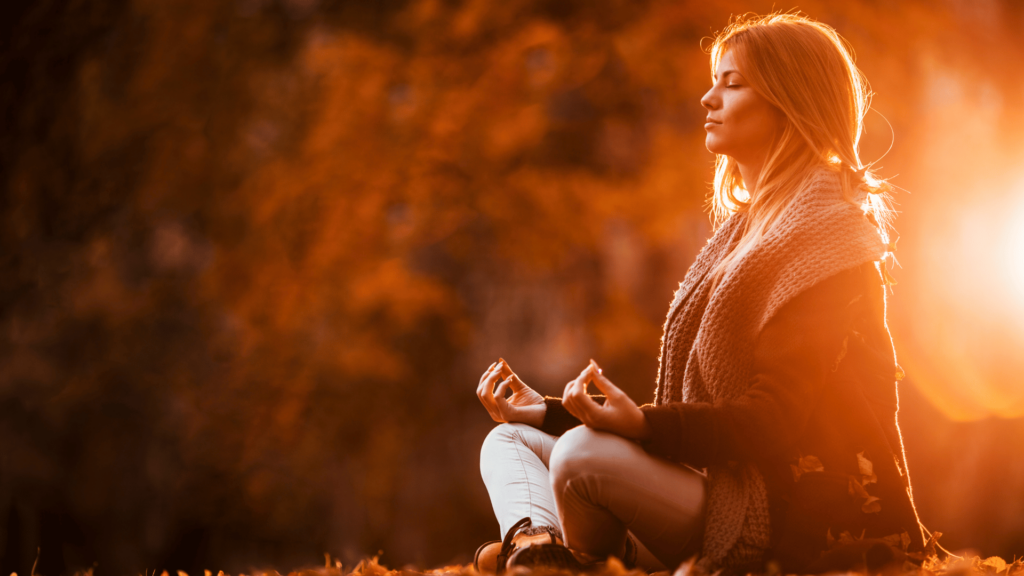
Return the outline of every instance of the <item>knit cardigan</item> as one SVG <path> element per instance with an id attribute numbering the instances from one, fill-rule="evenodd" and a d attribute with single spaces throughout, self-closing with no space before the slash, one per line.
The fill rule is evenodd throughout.
<path id="1" fill-rule="evenodd" d="M 863 212 L 843 199 L 837 173 L 823 166 L 811 173 L 773 230 L 712 288 L 710 272 L 735 245 L 743 231 L 746 214 L 738 213 L 725 222 L 704 248 L 682 282 L 671 305 L 665 325 L 654 405 L 642 407 L 656 432 L 684 427 L 679 421 L 666 423 L 666 407 L 683 405 L 695 409 L 677 412 L 681 415 L 741 401 L 755 383 L 755 351 L 765 326 L 796 296 L 838 274 L 881 259 L 886 249 L 876 227 L 865 218 Z M 708 479 L 707 505 L 700 568 L 710 571 L 720 568 L 730 571 L 757 568 L 773 545 L 768 485 L 762 462 L 736 453 L 732 459 L 683 462 L 707 468 Z M 644 446 L 653 450 L 674 450 L 681 440 L 658 438 Z M 548 402 L 557 419 L 558 407 Z M 908 515 L 902 514 L 902 527 Z"/>
<path id="2" fill-rule="evenodd" d="M 793 297 L 818 282 L 847 268 L 883 257 L 886 247 L 877 229 L 858 208 L 843 199 L 838 173 L 824 168 L 814 170 L 772 230 L 722 278 L 712 293 L 711 271 L 729 253 L 742 234 L 747 213 L 735 213 L 712 238 L 685 277 L 670 308 L 665 327 L 655 404 L 674 402 L 714 402 L 741 397 L 750 386 L 756 339 L 769 319 Z M 701 563 L 704 569 L 742 566 L 759 560 L 770 545 L 768 497 L 764 478 L 754 463 L 733 462 L 708 465 L 708 501 Z"/>
<path id="3" fill-rule="evenodd" d="M 765 479 L 769 502 L 771 547 L 760 561 L 725 571 L 734 574 L 773 572 L 796 574 L 857 570 L 867 548 L 882 543 L 913 554 L 907 559 L 920 565 L 923 539 L 914 507 L 897 418 L 899 403 L 891 339 L 885 324 L 885 285 L 875 263 L 866 263 L 831 276 L 793 298 L 765 325 L 755 346 L 752 385 L 743 397 L 715 403 L 683 402 L 639 406 L 653 434 L 638 443 L 651 455 L 698 469 L 732 460 L 756 463 Z M 556 398 L 548 398 L 546 415 L 539 429 L 555 436 L 581 424 Z M 680 550 L 697 548 L 702 542 L 679 542 Z M 606 398 L 596 394 L 593 399 L 601 404 Z M 875 558 L 885 561 L 885 550 Z"/>

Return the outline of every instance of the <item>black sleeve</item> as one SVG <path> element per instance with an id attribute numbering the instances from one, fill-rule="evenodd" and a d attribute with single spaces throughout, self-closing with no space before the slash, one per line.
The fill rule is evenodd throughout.
<path id="1" fill-rule="evenodd" d="M 556 436 L 560 436 L 568 430 L 582 424 L 580 420 L 574 416 L 563 406 L 560 398 L 545 396 L 546 410 L 544 419 L 539 429 L 549 434 Z M 603 405 L 606 398 L 604 395 L 590 395 L 596 402 Z"/>
<path id="2" fill-rule="evenodd" d="M 732 400 L 709 403 L 670 403 L 659 406 L 645 405 L 640 407 L 653 431 L 652 437 L 640 444 L 650 453 L 696 467 L 717 463 L 771 459 L 782 455 L 795 444 L 807 421 L 824 384 L 845 351 L 845 339 L 850 333 L 857 315 L 867 311 L 861 293 L 878 287 L 880 278 L 872 262 L 840 273 L 821 282 L 795 297 L 775 314 L 762 331 L 755 346 L 752 383 L 746 394 Z"/>

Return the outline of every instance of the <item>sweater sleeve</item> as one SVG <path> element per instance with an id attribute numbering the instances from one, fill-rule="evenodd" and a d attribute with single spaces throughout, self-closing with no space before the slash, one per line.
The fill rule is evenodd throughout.
<path id="1" fill-rule="evenodd" d="M 545 396 L 546 409 L 544 419 L 539 429 L 549 434 L 556 436 L 560 436 L 568 430 L 582 424 L 580 420 L 574 416 L 563 406 L 560 398 Z M 606 398 L 604 395 L 590 395 L 599 404 L 603 404 Z"/>
<path id="2" fill-rule="evenodd" d="M 794 446 L 811 413 L 824 384 L 846 351 L 846 337 L 851 331 L 857 314 L 863 314 L 867 309 L 860 295 L 871 288 L 877 289 L 880 280 L 872 262 L 842 272 L 819 283 L 793 298 L 764 327 L 755 346 L 752 383 L 746 393 L 738 398 L 712 403 L 691 403 L 675 402 L 657 406 L 648 404 L 640 407 L 653 432 L 651 438 L 640 443 L 647 452 L 696 467 L 729 461 L 765 460 L 783 456 Z"/>

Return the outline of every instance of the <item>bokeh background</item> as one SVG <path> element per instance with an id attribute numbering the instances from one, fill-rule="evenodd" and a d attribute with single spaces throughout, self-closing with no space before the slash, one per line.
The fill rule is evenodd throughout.
<path id="1" fill-rule="evenodd" d="M 242 571 L 316 564 L 326 552 L 348 564 L 380 552 L 382 564 L 423 568 L 470 561 L 477 544 L 500 536 L 478 470 L 479 445 L 493 424 L 473 393 L 480 374 L 499 355 L 540 392 L 555 395 L 592 357 L 640 404 L 652 399 L 661 326 L 674 290 L 712 229 L 704 207 L 713 172 L 698 98 L 711 86 L 706 47 L 732 14 L 797 7 L 847 37 L 876 93 L 862 151 L 897 188 L 899 264 L 889 302 L 890 326 L 905 379 L 899 383 L 901 424 L 918 511 L 946 548 L 1006 557 L 1024 554 L 1024 46 L 1024 4 L 1014 0 L 805 1 L 793 6 L 768 1 L 644 0 L 203 0 L 42 0 L 4 3 L 0 17 L 0 170 L 0 571 L 27 573 L 40 549 L 38 572 L 50 576 L 94 565 L 99 576 L 162 569 Z"/>

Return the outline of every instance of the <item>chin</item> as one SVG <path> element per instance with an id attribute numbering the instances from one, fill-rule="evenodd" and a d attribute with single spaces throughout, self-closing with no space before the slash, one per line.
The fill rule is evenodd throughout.
<path id="1" fill-rule="evenodd" d="M 710 138 L 706 139 L 705 145 L 708 151 L 715 154 L 727 154 L 717 144 Z"/>

